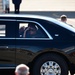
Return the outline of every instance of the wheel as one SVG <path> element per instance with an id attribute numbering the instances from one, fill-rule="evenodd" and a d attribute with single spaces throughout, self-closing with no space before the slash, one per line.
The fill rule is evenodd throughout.
<path id="1" fill-rule="evenodd" d="M 49 54 L 45 54 L 38 58 L 35 63 L 33 67 L 33 72 L 32 70 L 33 74 L 34 75 L 68 75 L 68 68 L 67 64 L 63 58 L 56 54 L 51 53 L 53 54 L 47 53 Z"/>

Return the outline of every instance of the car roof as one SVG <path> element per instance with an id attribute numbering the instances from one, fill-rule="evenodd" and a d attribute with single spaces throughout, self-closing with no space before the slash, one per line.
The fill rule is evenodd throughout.
<path id="1" fill-rule="evenodd" d="M 25 18 L 29 18 L 40 19 L 52 22 L 58 25 L 71 31 L 75 33 L 75 28 L 74 28 L 67 24 L 55 19 L 51 17 L 43 16 L 39 15 L 35 15 L 23 14 L 0 14 L 0 17 L 15 17 L 13 18 L 17 17 L 18 19 L 18 17 Z"/>

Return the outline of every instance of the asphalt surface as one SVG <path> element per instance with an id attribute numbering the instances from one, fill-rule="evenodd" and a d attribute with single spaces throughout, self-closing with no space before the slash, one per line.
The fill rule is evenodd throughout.
<path id="1" fill-rule="evenodd" d="M 20 11 L 20 14 L 26 14 L 39 15 L 51 17 L 55 18 L 59 18 L 62 14 L 67 15 L 68 18 L 75 18 L 75 11 Z M 10 12 L 14 14 L 12 11 Z"/>

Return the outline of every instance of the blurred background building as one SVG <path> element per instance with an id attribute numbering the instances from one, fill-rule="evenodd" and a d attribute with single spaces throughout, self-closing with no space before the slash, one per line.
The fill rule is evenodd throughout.
<path id="1" fill-rule="evenodd" d="M 0 13 L 9 13 L 9 0 L 0 0 Z"/>

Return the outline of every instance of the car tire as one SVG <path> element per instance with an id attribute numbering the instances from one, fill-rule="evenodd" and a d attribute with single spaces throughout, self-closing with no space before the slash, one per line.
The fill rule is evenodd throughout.
<path id="1" fill-rule="evenodd" d="M 39 57 L 35 62 L 34 66 L 33 67 L 33 72 L 32 70 L 33 74 L 34 75 L 68 75 L 68 68 L 67 64 L 64 59 L 60 56 L 56 54 L 52 53 L 48 53 L 46 54 L 45 54 Z"/>

